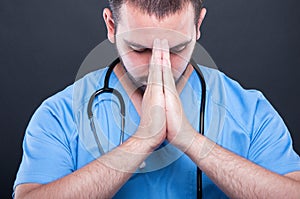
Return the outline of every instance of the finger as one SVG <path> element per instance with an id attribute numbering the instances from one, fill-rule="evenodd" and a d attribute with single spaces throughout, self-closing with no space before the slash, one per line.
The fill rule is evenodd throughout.
<path id="1" fill-rule="evenodd" d="M 160 87 L 161 91 L 162 89 L 162 63 L 161 42 L 159 39 L 155 39 L 153 45 L 152 55 L 149 66 L 148 85 L 148 86 L 152 87 L 153 86 Z"/>
<path id="2" fill-rule="evenodd" d="M 162 49 L 162 54 L 163 72 L 163 79 L 164 91 L 167 92 L 171 91 L 172 92 L 177 92 L 176 89 L 175 81 L 174 80 L 172 70 L 171 68 L 170 55 L 168 42 L 165 38 L 161 43 Z"/>

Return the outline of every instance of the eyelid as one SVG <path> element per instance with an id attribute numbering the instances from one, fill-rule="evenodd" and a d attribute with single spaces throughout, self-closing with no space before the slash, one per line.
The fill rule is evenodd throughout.
<path id="1" fill-rule="evenodd" d="M 146 48 L 141 48 L 134 46 L 130 46 L 130 47 L 133 51 L 142 52 L 146 50 Z"/>
<path id="2" fill-rule="evenodd" d="M 186 48 L 186 45 L 184 45 L 180 46 L 174 47 L 170 49 L 170 52 L 177 53 L 178 53 L 182 51 Z M 147 48 L 134 46 L 130 46 L 130 48 L 134 51 L 139 52 L 143 52 L 147 50 Z"/>
<path id="3" fill-rule="evenodd" d="M 184 46 L 181 46 L 173 48 L 170 49 L 171 52 L 176 52 L 174 53 L 178 52 L 176 53 L 183 51 L 186 47 L 186 45 L 182 45 Z"/>

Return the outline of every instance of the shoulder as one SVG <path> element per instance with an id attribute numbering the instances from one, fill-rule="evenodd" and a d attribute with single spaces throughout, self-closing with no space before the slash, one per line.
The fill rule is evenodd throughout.
<path id="1" fill-rule="evenodd" d="M 266 116 L 272 117 L 276 117 L 280 118 L 279 115 L 266 98 L 261 92 L 255 89 L 246 89 L 241 86 L 238 82 L 229 77 L 221 71 L 214 69 L 205 67 L 201 67 L 207 86 L 207 98 L 213 103 L 226 111 L 226 116 L 233 120 L 249 135 L 253 132 L 258 128 L 257 123 L 263 122 L 263 118 Z"/>
<path id="2" fill-rule="evenodd" d="M 102 85 L 103 87 L 103 81 L 105 73 L 107 69 L 108 68 L 104 68 L 104 69 L 99 70 L 89 73 L 64 89 L 58 92 L 52 96 L 46 99 L 41 105 L 41 107 L 47 107 L 58 112 L 64 113 L 68 112 L 72 112 L 72 106 L 74 106 L 74 102 L 78 102 L 79 100 L 82 104 L 83 103 L 88 100 L 88 99 L 91 95 L 91 92 L 93 92 L 100 88 Z"/>
<path id="3" fill-rule="evenodd" d="M 65 133 L 69 133 L 74 132 L 76 127 L 75 122 L 75 108 L 84 104 L 95 90 L 102 85 L 103 74 L 107 69 L 102 69 L 90 73 L 86 75 L 82 78 L 78 80 L 64 89 L 58 92 L 52 96 L 44 100 L 38 108 L 33 115 L 27 128 L 28 130 L 38 127 L 42 128 L 46 127 L 50 133 L 51 131 L 58 132 L 58 128 Z"/>

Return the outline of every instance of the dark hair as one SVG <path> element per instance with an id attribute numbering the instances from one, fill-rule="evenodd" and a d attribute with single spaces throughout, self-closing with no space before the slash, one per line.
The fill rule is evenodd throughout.
<path id="1" fill-rule="evenodd" d="M 135 6 L 136 6 L 146 13 L 150 15 L 154 14 L 157 18 L 161 19 L 171 14 L 173 14 L 180 10 L 189 3 L 193 3 L 192 4 L 194 8 L 195 18 L 194 17 L 195 24 L 197 24 L 200 13 L 200 11 L 202 7 L 202 0 L 109 0 L 109 4 L 112 11 L 115 22 L 117 24 L 120 18 L 120 14 L 119 11 L 121 7 L 124 3 L 129 3 Z"/>

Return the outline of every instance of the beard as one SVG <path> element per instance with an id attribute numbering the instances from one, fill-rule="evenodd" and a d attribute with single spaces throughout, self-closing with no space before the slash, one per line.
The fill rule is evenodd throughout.
<path id="1" fill-rule="evenodd" d="M 147 87 L 148 79 L 148 75 L 140 76 L 141 77 L 136 77 L 133 75 L 128 71 L 126 66 L 123 61 L 120 51 L 117 44 L 118 42 L 116 35 L 114 35 L 115 39 L 115 48 L 118 53 L 120 61 L 120 64 L 124 70 L 126 75 L 128 78 L 132 83 L 135 89 L 141 93 L 143 95 Z M 178 83 L 182 78 L 186 72 L 189 64 L 189 62 L 188 60 L 185 64 L 184 69 L 183 71 L 178 71 L 176 72 L 172 71 L 174 80 L 176 86 Z M 178 76 L 179 77 L 175 77 L 174 74 L 177 74 Z M 149 65 L 148 67 L 145 68 L 149 68 Z"/>
<path id="2" fill-rule="evenodd" d="M 148 78 L 148 74 L 147 76 L 142 76 L 138 78 L 136 78 L 129 72 L 128 71 L 123 61 L 122 62 L 122 58 L 120 58 L 121 65 L 125 71 L 126 76 L 127 76 L 134 86 L 137 91 L 143 95 L 147 87 Z M 174 77 L 175 84 L 177 85 L 178 83 L 182 78 L 187 70 L 189 63 L 187 63 L 184 70 L 179 76 L 180 77 L 176 78 Z"/>
<path id="3" fill-rule="evenodd" d="M 121 65 L 125 71 L 126 76 L 127 76 L 134 86 L 137 91 L 143 95 L 146 89 L 147 85 L 147 81 L 148 77 L 146 76 L 142 76 L 144 77 L 139 78 L 139 80 L 136 78 L 129 72 L 128 71 L 123 61 L 121 60 L 123 59 L 120 59 Z"/>

